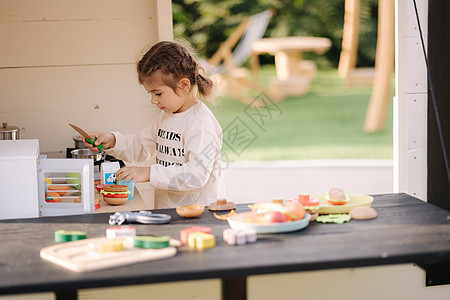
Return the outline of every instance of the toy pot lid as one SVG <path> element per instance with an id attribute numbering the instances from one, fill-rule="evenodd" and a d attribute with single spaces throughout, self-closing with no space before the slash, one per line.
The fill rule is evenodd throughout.
<path id="1" fill-rule="evenodd" d="M 21 130 L 18 127 L 14 126 L 8 126 L 7 122 L 3 122 L 1 127 L 0 128 L 0 132 L 3 133 L 9 133 L 18 132 Z"/>

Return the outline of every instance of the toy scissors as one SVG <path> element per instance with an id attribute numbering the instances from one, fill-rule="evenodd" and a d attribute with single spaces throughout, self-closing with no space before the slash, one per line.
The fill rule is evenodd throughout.
<path id="1" fill-rule="evenodd" d="M 117 212 L 111 216 L 110 214 L 109 223 L 111 225 L 120 225 L 126 222 L 131 223 L 154 224 L 163 224 L 171 222 L 171 216 L 166 214 L 154 214 L 150 211 L 128 212 Z"/>

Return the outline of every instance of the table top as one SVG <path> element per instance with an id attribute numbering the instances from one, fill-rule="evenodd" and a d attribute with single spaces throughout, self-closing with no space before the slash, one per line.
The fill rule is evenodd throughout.
<path id="1" fill-rule="evenodd" d="M 201 225 L 211 227 L 216 239 L 216 247 L 199 251 L 190 249 L 185 246 L 179 248 L 175 257 L 168 259 L 136 264 L 105 270 L 81 273 L 72 272 L 40 258 L 39 253 L 41 249 L 54 244 L 54 232 L 60 229 L 86 231 L 89 238 L 104 236 L 108 225 L 109 213 L 72 216 L 9 220 L 0 220 L 0 294 L 48 291 L 64 292 L 78 289 L 148 283 L 214 278 L 229 278 L 263 274 L 313 270 L 407 263 L 415 263 L 423 265 L 434 263 L 450 262 L 450 223 L 449 212 L 405 194 L 374 195 L 373 207 L 378 211 L 378 218 L 370 220 L 355 220 L 342 224 L 325 224 L 312 222 L 304 229 L 289 233 L 258 235 L 258 243 L 239 246 L 230 246 L 224 243 L 222 236 L 223 230 L 229 227 L 226 221 L 216 219 L 211 211 L 205 211 L 200 217 L 188 219 L 181 218 L 176 214 L 175 209 L 154 210 L 172 215 L 172 222 L 164 225 L 152 225 L 134 224 L 138 235 L 168 235 L 178 239 L 180 230 L 188 227 Z M 237 208 L 237 212 L 248 211 L 248 206 L 240 203 Z"/>
<path id="2" fill-rule="evenodd" d="M 270 53 L 274 54 L 277 52 L 315 52 L 319 54 L 323 53 L 328 50 L 331 46 L 331 40 L 327 38 L 319 37 L 282 37 L 280 38 L 265 38 L 258 40 L 252 44 L 252 51 L 259 53 Z"/>

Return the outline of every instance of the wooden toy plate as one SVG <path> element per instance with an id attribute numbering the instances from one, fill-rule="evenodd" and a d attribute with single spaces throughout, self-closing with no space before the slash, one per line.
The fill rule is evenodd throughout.
<path id="1" fill-rule="evenodd" d="M 150 261 L 168 258 L 174 256 L 177 251 L 175 247 L 170 247 L 159 249 L 146 249 L 133 247 L 132 245 L 127 247 L 122 251 L 102 253 L 96 251 L 94 247 L 109 240 L 104 237 L 99 238 L 87 239 L 53 245 L 40 250 L 40 255 L 42 258 L 72 271 L 78 272 L 93 271 L 116 267 L 124 265 Z"/>
<path id="2" fill-rule="evenodd" d="M 254 223 L 234 221 L 233 217 L 234 215 L 227 219 L 229 224 L 231 228 L 236 229 L 252 229 L 259 233 L 279 233 L 296 231 L 307 227 L 310 221 L 311 215 L 306 213 L 304 218 L 300 220 L 295 221 L 278 223 L 268 224 L 258 224 Z"/>
<path id="3" fill-rule="evenodd" d="M 373 201 L 373 197 L 372 196 L 356 194 L 347 194 L 350 199 L 346 204 L 342 205 L 333 205 L 329 204 L 326 198 L 327 193 L 319 195 L 315 195 L 312 197 L 319 199 L 320 203 L 319 214 L 335 214 L 348 213 L 352 209 L 356 207 L 363 206 L 370 207 Z"/>

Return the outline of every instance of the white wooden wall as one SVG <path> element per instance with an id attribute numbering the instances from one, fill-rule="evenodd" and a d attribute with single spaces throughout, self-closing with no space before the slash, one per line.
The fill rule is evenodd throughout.
<path id="1" fill-rule="evenodd" d="M 0 121 L 23 128 L 20 137 L 24 139 L 40 139 L 40 152 L 64 151 L 68 147 L 74 147 L 72 135 L 77 133 L 67 125 L 73 122 L 87 131 L 111 131 L 134 132 L 148 125 L 157 111 L 150 103 L 147 92 L 138 84 L 135 65 L 146 48 L 159 40 L 173 39 L 171 1 L 161 0 L 0 0 Z"/>
<path id="2" fill-rule="evenodd" d="M 413 2 L 412 0 L 396 0 L 396 67 L 396 93 L 394 101 L 394 192 L 405 192 L 426 201 L 427 197 L 427 73 Z M 416 0 L 425 46 L 427 46 L 428 0 Z"/>

